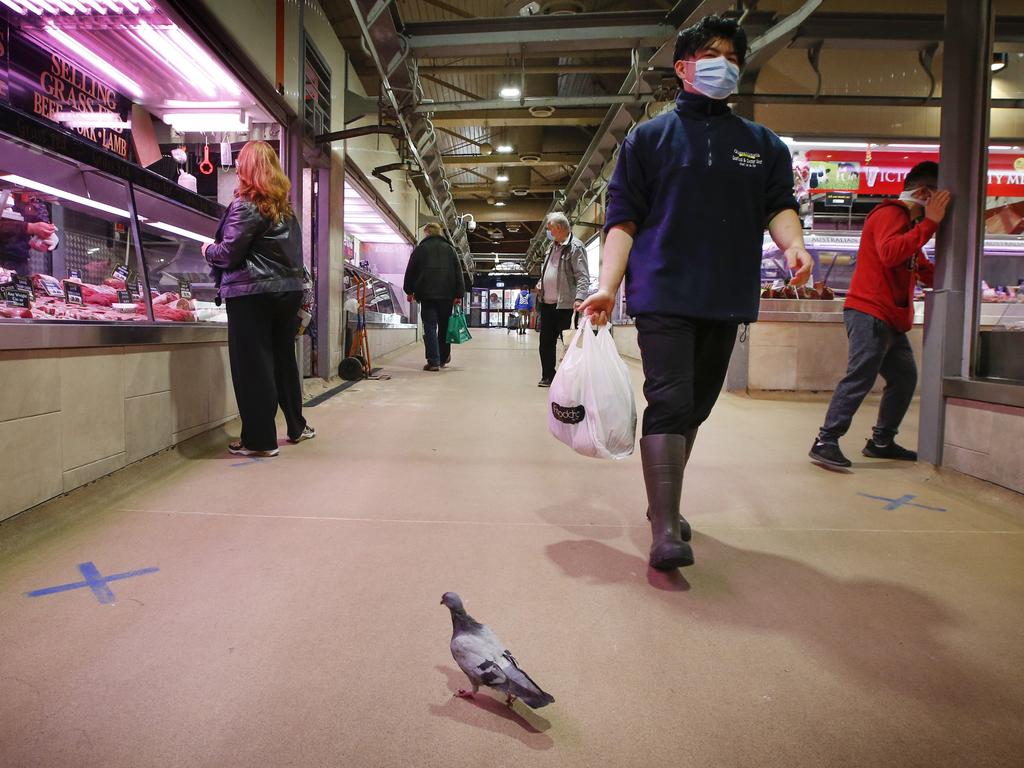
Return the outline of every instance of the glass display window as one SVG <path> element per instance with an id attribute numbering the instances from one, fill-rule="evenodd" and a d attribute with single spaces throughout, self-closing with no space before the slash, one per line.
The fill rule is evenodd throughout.
<path id="1" fill-rule="evenodd" d="M 408 322 L 408 318 L 402 312 L 402 305 L 399 299 L 394 285 L 386 280 L 348 264 L 345 268 L 344 284 L 345 302 L 346 310 L 350 313 L 349 322 L 354 322 L 360 298 L 360 290 L 365 305 L 366 321 L 370 323 L 403 324 Z"/>
<path id="2" fill-rule="evenodd" d="M 0 321 L 143 322 L 149 319 L 137 249 L 132 235 L 129 188 L 124 181 L 79 164 L 44 153 L 19 140 L 0 134 L 0 145 L 4 150 L 0 164 Z"/>
<path id="3" fill-rule="evenodd" d="M 215 270 L 207 264 L 201 252 L 201 244 L 213 241 L 218 222 L 208 215 L 164 199 L 147 191 L 136 189 L 135 196 L 142 236 L 142 248 L 147 269 L 148 286 L 152 297 L 154 321 L 179 323 L 198 322 L 227 323 L 226 307 L 216 302 L 218 277 Z"/>
<path id="4" fill-rule="evenodd" d="M 993 106 L 990 110 L 990 134 L 987 173 L 987 195 L 984 207 L 985 240 L 976 278 L 975 335 L 971 371 L 977 377 L 1024 385 L 1024 134 L 1015 109 Z M 997 41 L 993 57 L 991 98 L 1006 101 L 1024 99 L 1024 53 L 1006 48 Z"/>

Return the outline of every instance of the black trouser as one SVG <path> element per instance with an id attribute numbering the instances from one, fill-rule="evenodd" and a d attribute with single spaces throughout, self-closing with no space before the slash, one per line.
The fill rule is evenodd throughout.
<path id="1" fill-rule="evenodd" d="M 844 316 L 848 338 L 848 367 L 846 375 L 837 385 L 818 439 L 823 442 L 835 442 L 847 432 L 855 414 L 880 374 L 886 383 L 880 404 L 877 423 L 873 430 L 873 438 L 882 444 L 888 444 L 896 434 L 913 398 L 917 380 L 917 369 L 908 337 L 874 316 L 852 309 L 845 309 Z"/>
<path id="2" fill-rule="evenodd" d="M 573 309 L 558 309 L 556 304 L 551 304 L 542 302 L 538 305 L 540 309 L 540 327 L 539 350 L 542 372 L 542 379 L 550 380 L 554 378 L 556 370 L 556 341 L 561 332 L 570 328 L 572 321 Z"/>
<path id="3" fill-rule="evenodd" d="M 277 449 L 276 414 L 279 404 L 286 418 L 288 438 L 297 439 L 307 424 L 302 415 L 302 392 L 295 352 L 295 341 L 299 321 L 297 315 L 302 299 L 302 291 L 262 293 L 227 299 L 229 353 L 233 386 L 242 423 L 241 444 L 249 450 L 262 451 Z"/>
<path id="4" fill-rule="evenodd" d="M 447 333 L 449 321 L 453 310 L 453 299 L 445 300 L 426 300 L 420 301 L 420 311 L 424 329 L 424 342 L 426 359 L 429 365 L 438 365 L 445 364 L 451 354 L 451 344 L 447 342 Z"/>
<path id="5" fill-rule="evenodd" d="M 643 416 L 642 431 L 643 436 L 662 434 L 683 434 L 695 429 L 708 418 L 723 386 L 739 324 L 676 316 L 642 315 L 635 319 L 645 378 L 643 390 L 648 404 Z"/>

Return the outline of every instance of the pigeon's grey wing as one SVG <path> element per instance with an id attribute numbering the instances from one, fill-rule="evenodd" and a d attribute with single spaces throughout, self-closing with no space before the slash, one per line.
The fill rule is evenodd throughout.
<path id="1" fill-rule="evenodd" d="M 503 656 L 507 651 L 503 643 L 493 631 L 491 628 L 485 625 L 481 625 L 471 633 L 476 636 L 481 644 L 487 648 L 489 655 L 493 656 L 496 660 Z"/>
<path id="2" fill-rule="evenodd" d="M 490 687 L 494 687 L 504 690 L 507 679 L 501 665 L 502 659 L 501 655 L 495 656 L 487 643 L 483 642 L 476 634 L 462 633 L 452 638 L 451 649 L 453 657 L 459 666 L 468 677 Z"/>
<path id="3" fill-rule="evenodd" d="M 518 664 L 510 652 L 506 650 L 503 654 L 501 664 L 502 670 L 508 680 L 505 690 L 515 695 L 532 708 L 540 708 L 555 701 L 554 697 L 543 690 Z"/>

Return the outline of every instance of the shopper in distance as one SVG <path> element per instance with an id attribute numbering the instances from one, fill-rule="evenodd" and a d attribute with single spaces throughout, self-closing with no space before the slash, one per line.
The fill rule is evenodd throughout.
<path id="1" fill-rule="evenodd" d="M 539 350 L 542 373 L 538 386 L 549 387 L 556 373 L 556 343 L 561 332 L 570 328 L 573 315 L 590 293 L 590 277 L 586 248 L 582 241 L 573 235 L 569 220 L 564 214 L 556 212 L 548 215 L 545 224 L 548 239 L 551 243 L 544 258 L 541 270 L 541 278 L 537 285 L 540 329 Z"/>
<path id="2" fill-rule="evenodd" d="M 823 425 L 808 454 L 815 463 L 846 468 L 852 465 L 839 447 L 839 439 L 849 430 L 853 417 L 880 374 L 885 382 L 876 425 L 862 452 L 866 457 L 915 461 L 918 454 L 895 443 L 896 434 L 914 396 L 918 371 L 907 334 L 913 326 L 915 289 L 919 283 L 929 287 L 933 284 L 934 268 L 921 249 L 934 236 L 945 215 L 951 196 L 947 190 L 937 191 L 939 166 L 930 160 L 915 165 L 907 175 L 899 200 L 886 200 L 874 208 L 865 221 L 851 284 L 843 309 L 848 339 L 848 370 L 834 391 Z"/>
<path id="3" fill-rule="evenodd" d="M 673 65 L 681 86 L 674 111 L 639 125 L 623 142 L 609 190 L 604 257 L 598 291 L 583 303 L 582 310 L 599 324 L 606 323 L 621 282 L 625 276 L 627 305 L 635 319 L 644 372 L 647 404 L 642 423 L 641 454 L 652 536 L 650 566 L 664 571 L 694 564 L 690 525 L 679 514 L 684 473 L 699 427 L 710 414 L 723 384 L 739 325 L 756 321 L 759 307 L 761 254 L 764 226 L 786 257 L 795 286 L 804 284 L 814 265 L 805 247 L 793 186 L 791 155 L 785 144 L 768 128 L 735 115 L 725 101 L 735 90 L 747 52 L 747 35 L 736 21 L 710 15 L 678 34 Z"/>
<path id="4" fill-rule="evenodd" d="M 418 302 L 424 330 L 423 338 L 426 358 L 425 371 L 438 371 L 451 362 L 451 346 L 447 339 L 447 329 L 454 305 L 460 305 L 466 290 L 463 266 L 455 249 L 444 235 L 440 225 L 432 222 L 423 227 L 424 237 L 411 253 L 404 280 L 404 289 L 408 300 Z"/>

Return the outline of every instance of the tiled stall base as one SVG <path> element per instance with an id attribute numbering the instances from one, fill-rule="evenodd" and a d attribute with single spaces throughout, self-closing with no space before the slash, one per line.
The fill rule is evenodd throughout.
<path id="1" fill-rule="evenodd" d="M 1 520 L 231 420 L 237 415 L 224 343 L 131 347 L 0 352 L 0 378 L 4 393 L 0 400 L 0 482 L 6 490 L 0 497 Z"/>

